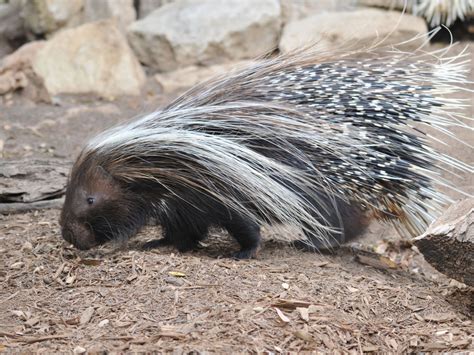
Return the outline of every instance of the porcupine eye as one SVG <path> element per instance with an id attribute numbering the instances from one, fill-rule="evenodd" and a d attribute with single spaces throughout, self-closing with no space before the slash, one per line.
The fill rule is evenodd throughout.
<path id="1" fill-rule="evenodd" d="M 95 200 L 96 199 L 92 197 L 88 197 L 86 200 L 88 204 L 89 205 L 90 205 L 94 204 Z"/>

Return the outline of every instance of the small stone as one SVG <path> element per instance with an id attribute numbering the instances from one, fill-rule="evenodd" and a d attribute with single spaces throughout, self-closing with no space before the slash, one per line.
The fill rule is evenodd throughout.
<path id="1" fill-rule="evenodd" d="M 33 246 L 29 241 L 25 241 L 27 242 L 24 242 L 21 248 L 21 250 L 28 252 L 32 251 L 33 250 Z"/>
<path id="2" fill-rule="evenodd" d="M 80 346 L 76 346 L 73 351 L 74 354 L 84 354 L 86 351 L 86 349 Z"/>
<path id="3" fill-rule="evenodd" d="M 20 269 L 24 267 L 25 263 L 20 261 L 21 262 L 16 262 L 10 265 L 10 269 L 14 269 L 16 270 Z"/>
<path id="4" fill-rule="evenodd" d="M 66 277 L 65 283 L 69 285 L 73 283 L 75 283 L 73 282 L 77 279 L 76 278 L 74 275 L 70 275 Z"/>
<path id="5" fill-rule="evenodd" d="M 107 319 L 105 319 L 103 320 L 98 323 L 98 327 L 100 328 L 104 327 L 109 324 L 109 320 Z"/>

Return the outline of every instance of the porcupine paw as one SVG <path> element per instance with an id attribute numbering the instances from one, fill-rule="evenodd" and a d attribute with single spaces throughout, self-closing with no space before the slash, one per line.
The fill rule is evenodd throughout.
<path id="1" fill-rule="evenodd" d="M 142 249 L 145 250 L 149 250 L 162 247 L 172 245 L 171 241 L 170 240 L 165 238 L 160 238 L 162 239 L 155 239 L 147 242 L 142 245 Z"/>
<path id="2" fill-rule="evenodd" d="M 256 258 L 257 252 L 257 248 L 250 248 L 248 249 L 241 249 L 240 251 L 236 252 L 233 254 L 233 258 L 238 260 L 251 259 Z"/>

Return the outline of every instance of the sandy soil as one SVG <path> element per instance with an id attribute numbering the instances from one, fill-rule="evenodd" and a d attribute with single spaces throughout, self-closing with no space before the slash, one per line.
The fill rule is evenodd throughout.
<path id="1" fill-rule="evenodd" d="M 0 351 L 71 352 L 111 352 L 153 350 L 185 352 L 194 351 L 266 351 L 271 352 L 313 350 L 355 352 L 474 351 L 473 336 L 474 292 L 466 286 L 450 280 L 433 270 L 409 244 L 396 236 L 391 228 L 374 225 L 360 242 L 391 260 L 382 264 L 381 269 L 357 262 L 349 249 L 341 250 L 337 255 L 326 256 L 298 251 L 274 241 L 270 232 L 257 260 L 237 261 L 227 258 L 237 246 L 218 230 L 197 252 L 181 254 L 170 248 L 145 252 L 138 250 L 142 242 L 158 236 L 160 229 L 149 227 L 126 245 L 109 245 L 89 252 L 79 252 L 62 241 L 58 229 L 59 210 L 44 210 L 35 212 L 0 216 Z M 112 124 L 149 110 L 169 99 L 158 95 L 152 83 L 146 97 L 122 99 L 115 102 L 99 102 L 84 98 L 64 98 L 55 105 L 29 103 L 17 97 L 0 105 L 0 139 L 4 140 L 3 154 L 6 159 L 34 157 L 64 157 L 72 160 L 86 138 Z M 448 153 L 472 164 L 473 151 L 458 143 L 448 142 Z M 474 193 L 473 174 L 451 179 L 457 187 Z M 460 129 L 458 135 L 472 144 L 472 134 Z M 472 93 L 464 93 L 464 99 L 473 101 Z M 473 118 L 472 106 L 466 115 Z"/>

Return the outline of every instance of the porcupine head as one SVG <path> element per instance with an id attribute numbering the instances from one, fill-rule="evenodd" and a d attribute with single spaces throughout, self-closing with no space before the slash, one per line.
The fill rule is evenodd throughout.
<path id="1" fill-rule="evenodd" d="M 136 233 L 146 222 L 147 216 L 144 199 L 134 191 L 133 185 L 119 181 L 110 174 L 96 157 L 83 153 L 76 162 L 71 172 L 66 193 L 64 206 L 61 213 L 60 220 L 61 231 L 64 239 L 80 249 L 88 249 L 102 244 L 112 239 L 124 240 Z"/>

